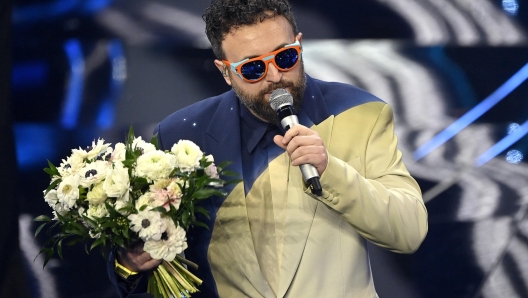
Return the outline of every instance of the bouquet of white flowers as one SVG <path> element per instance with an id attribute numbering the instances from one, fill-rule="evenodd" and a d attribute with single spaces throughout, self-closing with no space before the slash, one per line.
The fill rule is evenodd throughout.
<path id="1" fill-rule="evenodd" d="M 154 258 L 164 260 L 149 279 L 148 291 L 156 297 L 187 297 L 196 292 L 201 280 L 188 271 L 182 263 L 193 264 L 179 256 L 187 247 L 186 232 L 191 225 L 208 227 L 195 219 L 196 212 L 209 216 L 206 210 L 195 204 L 211 196 L 226 196 L 220 187 L 236 180 L 228 181 L 221 180 L 219 175 L 232 176 L 236 174 L 222 169 L 229 164 L 223 163 L 217 167 L 211 154 L 207 156 L 191 141 L 181 140 L 168 151 L 158 150 L 156 135 L 149 143 L 135 136 L 132 127 L 125 143 L 117 143 L 113 148 L 102 139 L 92 142 L 92 146 L 85 149 L 73 149 L 71 154 L 57 168 L 48 160 L 49 168 L 44 169 L 51 177 L 51 183 L 44 193 L 44 198 L 53 210 L 53 219 L 43 214 L 34 220 L 43 222 L 36 231 L 36 236 L 47 224 L 50 237 L 40 252 L 46 255 L 44 267 L 55 252 L 62 258 L 63 240 L 68 246 L 84 241 L 87 252 L 98 246 L 103 248 L 116 247 L 127 247 L 138 241 L 144 241 L 144 250 Z"/>

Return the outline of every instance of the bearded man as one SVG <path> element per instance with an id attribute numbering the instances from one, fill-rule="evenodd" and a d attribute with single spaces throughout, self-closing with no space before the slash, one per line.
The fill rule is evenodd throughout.
<path id="1" fill-rule="evenodd" d="M 305 75 L 302 58 L 302 38 L 287 0 L 214 0 L 205 12 L 206 32 L 217 59 L 214 63 L 232 90 L 221 95 L 203 100 L 176 112 L 158 124 L 156 131 L 161 149 L 168 149 L 180 139 L 189 139 L 220 161 L 233 161 L 230 169 L 239 173 L 244 181 L 226 188 L 227 198 L 211 197 L 201 205 L 209 211 L 210 219 L 201 218 L 210 228 L 192 228 L 187 235 L 189 248 L 185 252 L 186 258 L 200 265 L 195 274 L 205 281 L 193 297 L 377 297 L 370 269 L 367 241 L 398 253 L 412 253 L 419 247 L 427 232 L 427 214 L 419 187 L 404 166 L 394 133 L 392 110 L 387 104 L 367 92 L 346 84 L 324 82 Z M 138 247 L 119 252 L 117 262 L 135 273 L 133 281 L 114 276 L 111 264 L 110 275 L 122 297 L 146 291 L 146 277 L 160 262 Z M 300 125 L 295 125 L 285 132 L 269 102 L 271 93 L 280 87 L 291 93 Z M 313 165 L 320 177 L 322 194 L 314 194 L 305 182 L 298 165 Z"/>

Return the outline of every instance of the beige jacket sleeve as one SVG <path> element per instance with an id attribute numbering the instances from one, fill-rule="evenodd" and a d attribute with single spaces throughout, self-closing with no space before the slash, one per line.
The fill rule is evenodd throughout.
<path id="1" fill-rule="evenodd" d="M 327 127 L 313 128 L 321 133 L 328 152 L 329 163 L 321 178 L 324 193 L 320 197 L 313 195 L 306 189 L 306 193 L 321 201 L 334 210 L 356 229 L 363 237 L 380 246 L 395 252 L 411 253 L 418 249 L 428 230 L 427 213 L 418 184 L 410 175 L 402 161 L 402 154 L 397 148 L 397 138 L 394 133 L 394 121 L 391 107 L 383 103 L 369 103 L 354 108 L 335 117 L 332 124 Z M 352 123 L 359 127 L 351 127 Z"/>

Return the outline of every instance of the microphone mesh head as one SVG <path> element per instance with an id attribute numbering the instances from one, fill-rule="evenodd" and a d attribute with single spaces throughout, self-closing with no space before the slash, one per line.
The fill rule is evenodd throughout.
<path id="1" fill-rule="evenodd" d="M 278 111 L 279 107 L 285 104 L 293 105 L 293 98 L 291 94 L 285 89 L 280 88 L 273 91 L 270 96 L 270 104 L 273 110 Z"/>

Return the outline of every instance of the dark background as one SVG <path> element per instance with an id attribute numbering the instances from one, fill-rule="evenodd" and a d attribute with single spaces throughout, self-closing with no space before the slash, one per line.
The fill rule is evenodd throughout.
<path id="1" fill-rule="evenodd" d="M 407 166 L 422 188 L 429 214 L 429 234 L 419 250 L 413 255 L 399 255 L 370 246 L 371 262 L 379 297 L 528 297 L 528 222 L 525 217 L 528 200 L 528 166 L 523 158 L 528 152 L 528 138 L 524 136 L 493 153 L 494 158 L 480 167 L 473 166 L 476 159 L 528 119 L 528 60 L 528 0 L 512 0 L 421 0 L 292 1 L 299 27 L 303 34 L 304 60 L 308 74 L 317 78 L 351 83 L 369 91 L 390 103 L 394 109 L 401 149 Z M 45 238 L 33 238 L 36 227 L 31 221 L 36 215 L 52 213 L 41 195 L 50 180 L 42 169 L 47 166 L 46 158 L 58 165 L 74 148 L 86 146 L 99 136 L 112 143 L 123 141 L 129 126 L 133 125 L 137 133 L 149 139 L 155 124 L 174 111 L 191 103 L 229 90 L 213 63 L 214 57 L 203 32 L 204 26 L 201 16 L 209 1 L 156 0 L 4 0 L 0 2 L 0 179 L 2 207 L 0 211 L 0 297 L 117 297 L 106 275 L 105 262 L 97 251 L 87 256 L 82 247 L 67 248 L 64 260 L 55 257 L 43 270 L 41 258 L 35 258 Z M 419 160 L 413 153 L 465 114 L 481 110 L 482 116 L 460 128 L 460 132 Z M 497 90 L 500 101 L 488 109 L 479 105 Z M 435 195 L 428 191 L 450 178 L 451 182 Z M 508 92 L 499 88 L 512 78 L 518 78 Z"/>

